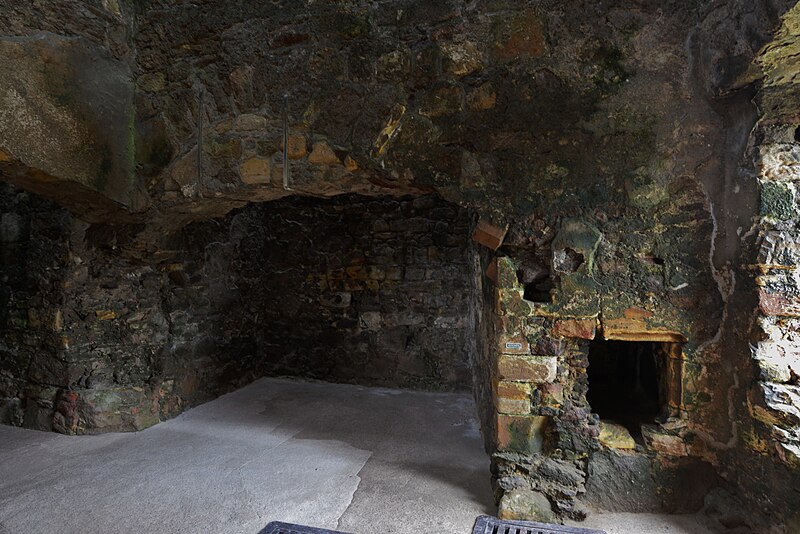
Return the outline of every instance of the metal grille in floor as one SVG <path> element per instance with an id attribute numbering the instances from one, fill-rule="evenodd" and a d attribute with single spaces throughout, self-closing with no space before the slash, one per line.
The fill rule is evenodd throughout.
<path id="1" fill-rule="evenodd" d="M 286 523 L 278 522 L 271 522 L 263 529 L 258 534 L 347 534 L 336 531 Z"/>
<path id="2" fill-rule="evenodd" d="M 532 522 L 514 521 L 501 520 L 490 516 L 481 516 L 477 518 L 472 534 L 607 534 L 603 531 Z M 258 534 L 347 534 L 341 532 L 298 525 L 278 522 L 271 522 Z"/>
<path id="3" fill-rule="evenodd" d="M 480 516 L 476 521 L 472 534 L 607 534 L 603 531 L 558 525 L 548 524 L 534 522 L 501 520 L 490 516 Z"/>

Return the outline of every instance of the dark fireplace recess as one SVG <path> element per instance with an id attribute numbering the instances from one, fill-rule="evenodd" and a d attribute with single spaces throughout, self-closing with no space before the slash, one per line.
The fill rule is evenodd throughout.
<path id="1" fill-rule="evenodd" d="M 651 423 L 664 411 L 666 401 L 664 393 L 666 384 L 661 385 L 665 378 L 661 372 L 662 365 L 659 359 L 658 343 L 642 341 L 612 341 L 595 339 L 590 343 L 588 372 L 589 384 L 587 399 L 593 412 L 599 415 L 602 420 L 611 421 L 624 425 L 635 435 L 641 433 L 640 425 Z"/>

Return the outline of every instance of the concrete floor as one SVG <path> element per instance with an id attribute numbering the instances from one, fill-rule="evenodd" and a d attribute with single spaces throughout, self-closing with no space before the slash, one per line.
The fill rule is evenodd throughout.
<path id="1" fill-rule="evenodd" d="M 470 395 L 406 392 L 362 387 L 263 379 L 247 387 L 189 411 L 179 417 L 138 433 L 72 437 L 0 426 L 0 534 L 67 532 L 96 533 L 255 533 L 271 520 L 294 522 L 360 534 L 426 532 L 469 533 L 477 515 L 494 512 L 487 457 L 484 453 Z M 704 534 L 695 518 L 620 514 L 594 515 L 584 526 L 608 529 L 609 534 L 636 533 Z"/>
<path id="2" fill-rule="evenodd" d="M 263 379 L 247 387 L 193 409 L 176 418 L 138 433 L 72 437 L 0 426 L 0 532 L 45 534 L 50 532 L 255 533 L 270 521 L 279 520 L 361 533 L 400 533 L 439 526 L 440 532 L 469 533 L 477 515 L 493 511 L 488 456 L 484 453 L 470 395 L 406 392 L 362 387 Z"/>

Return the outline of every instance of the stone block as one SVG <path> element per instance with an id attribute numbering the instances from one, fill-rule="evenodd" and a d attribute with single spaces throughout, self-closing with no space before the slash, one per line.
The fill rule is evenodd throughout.
<path id="1" fill-rule="evenodd" d="M 607 447 L 616 449 L 629 450 L 635 449 L 635 442 L 629 431 L 624 427 L 620 425 L 602 421 L 600 421 L 600 429 L 599 440 L 601 444 Z"/>
<path id="2" fill-rule="evenodd" d="M 306 137 L 298 134 L 288 136 L 288 149 L 287 151 L 289 158 L 295 160 L 303 158 L 307 153 Z M 281 140 L 281 150 L 283 150 L 283 143 Z"/>
<path id="3" fill-rule="evenodd" d="M 240 176 L 243 183 L 249 185 L 255 185 L 266 184 L 270 182 L 270 162 L 267 158 L 253 157 L 243 162 L 239 168 Z"/>
<path id="4" fill-rule="evenodd" d="M 359 319 L 359 323 L 362 328 L 369 330 L 378 330 L 381 325 L 381 316 L 380 312 L 371 311 L 369 312 L 364 312 L 360 315 Z"/>
<path id="5" fill-rule="evenodd" d="M 542 384 L 538 386 L 538 392 L 541 404 L 541 406 L 554 409 L 560 408 L 564 401 L 564 393 L 562 384 L 550 383 L 546 384 Z"/>
<path id="6" fill-rule="evenodd" d="M 98 320 L 104 321 L 113 320 L 117 317 L 116 313 L 112 310 L 96 310 L 95 315 Z"/>
<path id="7" fill-rule="evenodd" d="M 450 42 L 442 44 L 441 49 L 443 55 L 445 59 L 446 69 L 449 73 L 459 77 L 471 74 L 482 69 L 482 56 L 478 46 L 474 43 L 467 40 L 462 42 Z"/>
<path id="8" fill-rule="evenodd" d="M 557 375 L 557 358 L 548 356 L 520 356 L 500 355 L 498 359 L 497 371 L 500 378 L 505 380 L 531 382 L 536 384 L 553 382 Z"/>
<path id="9" fill-rule="evenodd" d="M 308 161 L 313 164 L 324 165 L 332 165 L 340 163 L 338 156 L 335 153 L 328 143 L 324 141 L 319 141 L 314 143 L 312 150 L 308 157 Z"/>
<path id="10" fill-rule="evenodd" d="M 585 339 L 590 340 L 594 338 L 596 334 L 596 318 L 574 318 L 572 319 L 556 319 L 554 323 L 553 333 L 561 337 L 567 337 Z"/>
<path id="11" fill-rule="evenodd" d="M 497 250 L 502 244 L 508 230 L 508 226 L 501 227 L 492 224 L 484 220 L 479 220 L 473 233 L 472 240 L 492 250 Z"/>
<path id="12" fill-rule="evenodd" d="M 496 289 L 496 313 L 499 315 L 504 315 L 527 316 L 531 315 L 532 311 L 531 303 L 523 299 L 523 291 L 519 289 Z"/>
<path id="13" fill-rule="evenodd" d="M 520 285 L 517 276 L 517 265 L 511 258 L 505 257 L 498 257 L 493 260 L 497 267 L 497 286 L 501 288 L 514 289 L 520 289 Z"/>
<path id="14" fill-rule="evenodd" d="M 502 354 L 521 355 L 530 354 L 530 346 L 527 340 L 522 335 L 511 335 L 505 334 L 499 336 L 498 345 L 498 352 Z"/>
<path id="15" fill-rule="evenodd" d="M 688 455 L 688 450 L 685 441 L 679 436 L 663 433 L 656 427 L 652 425 L 642 425 L 642 436 L 648 448 L 664 455 L 680 457 Z"/>
<path id="16" fill-rule="evenodd" d="M 533 10 L 518 12 L 508 23 L 497 29 L 498 34 L 494 38 L 494 54 L 500 61 L 509 61 L 521 58 L 532 58 L 541 56 L 546 50 L 546 42 L 543 28 L 538 16 Z"/>
<path id="17" fill-rule="evenodd" d="M 800 317 L 800 296 L 792 296 L 779 293 L 770 293 L 764 288 L 759 288 L 759 307 L 762 313 L 768 316 L 777 316 Z"/>
<path id="18" fill-rule="evenodd" d="M 531 386 L 527 383 L 504 381 L 500 381 L 497 385 L 496 407 L 498 412 L 502 414 L 512 414 L 525 415 L 530 414 L 531 408 Z"/>
<path id="19" fill-rule="evenodd" d="M 497 446 L 499 451 L 517 452 L 524 454 L 534 454 L 543 452 L 545 437 L 545 432 L 549 423 L 549 417 L 541 416 L 497 414 Z"/>
<path id="20" fill-rule="evenodd" d="M 264 130 L 267 126 L 267 121 L 265 117 L 260 116 L 253 114 L 241 114 L 235 118 L 233 126 L 236 131 L 247 131 Z"/>
<path id="21" fill-rule="evenodd" d="M 787 383 L 791 381 L 794 375 L 800 375 L 800 343 L 786 340 L 788 341 L 763 341 L 757 344 L 753 353 L 754 359 L 758 362 L 763 380 L 781 383 Z"/>
<path id="22" fill-rule="evenodd" d="M 504 493 L 498 508 L 498 518 L 506 520 L 535 521 L 549 523 L 555 520 L 555 516 L 550 502 L 544 494 L 530 489 L 520 487 Z"/>

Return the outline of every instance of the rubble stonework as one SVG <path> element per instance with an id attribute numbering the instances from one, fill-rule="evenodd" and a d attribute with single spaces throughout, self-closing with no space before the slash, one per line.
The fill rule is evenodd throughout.
<path id="1" fill-rule="evenodd" d="M 327 201 L 292 199 L 264 206 L 252 206 L 219 221 L 191 226 L 173 238 L 177 248 L 167 262 L 133 263 L 113 251 L 125 238 L 110 227 L 84 225 L 43 200 L 3 185 L 0 229 L 4 247 L 3 351 L 0 420 L 5 423 L 72 434 L 142 429 L 193 405 L 265 375 L 301 376 L 333 381 L 434 390 L 463 390 L 472 388 L 477 355 L 476 253 L 470 246 L 471 219 L 467 211 L 432 197 L 401 200 L 348 197 Z"/>
<path id="2" fill-rule="evenodd" d="M 798 278 L 798 9 L 795 0 L 495 2 L 405 0 L 289 3 L 261 1 L 0 0 L 0 46 L 13 61 L 0 61 L 0 177 L 69 209 L 74 216 L 16 190 L 4 189 L 0 236 L 3 246 L 1 416 L 6 422 L 73 433 L 141 428 L 269 372 L 299 374 L 324 379 L 443 389 L 474 386 L 503 516 L 530 518 L 582 517 L 590 507 L 623 511 L 696 510 L 702 503 L 725 523 L 725 510 L 750 509 L 745 519 L 754 530 L 798 531 L 798 343 L 800 296 Z M 590 345 L 597 339 L 657 344 L 664 386 L 663 414 L 641 427 L 641 444 L 600 420 L 587 400 Z M 327 203 L 286 197 L 335 197 L 361 194 Z"/>

